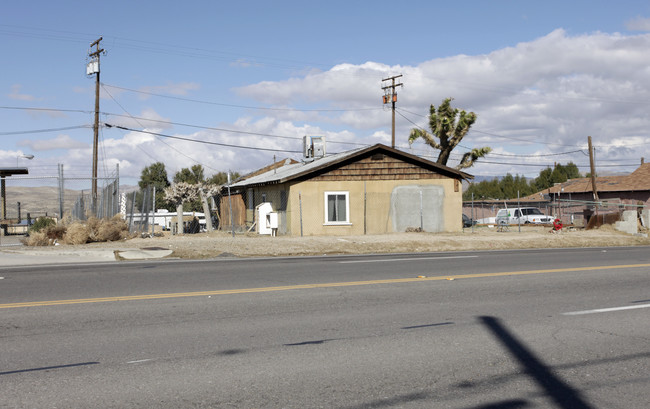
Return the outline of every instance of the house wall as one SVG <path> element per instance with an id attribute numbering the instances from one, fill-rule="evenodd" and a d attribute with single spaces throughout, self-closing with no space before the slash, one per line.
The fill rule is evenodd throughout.
<path id="1" fill-rule="evenodd" d="M 447 178 L 412 180 L 380 180 L 354 181 L 310 180 L 291 185 L 287 213 L 288 234 L 301 235 L 301 220 L 303 235 L 350 235 L 379 234 L 405 231 L 407 227 L 420 228 L 420 192 L 422 192 L 422 221 L 425 232 L 452 232 L 462 230 L 462 191 L 455 191 L 459 181 Z M 325 192 L 347 192 L 349 200 L 349 224 L 329 225 L 325 222 Z"/>
<path id="2" fill-rule="evenodd" d="M 252 226 L 254 222 L 257 222 L 255 212 L 255 207 L 262 203 L 271 203 L 273 211 L 278 213 L 279 223 L 278 234 L 287 234 L 287 230 L 288 224 L 286 220 L 288 207 L 288 188 L 286 184 L 276 184 L 270 185 L 247 188 L 245 195 L 246 219 L 245 221 L 247 226 Z"/>

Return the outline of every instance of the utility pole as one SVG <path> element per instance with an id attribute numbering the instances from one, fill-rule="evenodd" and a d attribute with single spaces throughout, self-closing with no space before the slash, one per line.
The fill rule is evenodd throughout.
<path id="1" fill-rule="evenodd" d="M 103 37 L 101 37 L 90 45 L 91 49 L 89 53 L 90 61 L 87 65 L 87 75 L 96 74 L 95 95 L 95 112 L 93 130 L 93 154 L 92 177 L 92 211 L 94 215 L 96 215 L 97 207 L 97 200 L 98 196 L 97 191 L 98 143 L 99 115 L 100 76 L 100 55 L 106 51 L 100 48 L 99 43 L 102 41 Z M 93 52 L 92 47 L 97 47 Z"/>
<path id="2" fill-rule="evenodd" d="M 402 74 L 390 77 L 382 80 L 382 82 L 391 81 L 390 85 L 381 86 L 385 93 L 383 97 L 383 103 L 386 104 L 390 101 L 392 104 L 392 134 L 391 147 L 395 149 L 395 106 L 397 99 L 397 94 L 395 88 L 404 84 L 400 83 L 396 83 L 396 79 L 402 77 Z"/>
<path id="3" fill-rule="evenodd" d="M 596 186 L 596 182 L 595 167 L 593 149 L 591 136 L 588 136 L 588 144 L 590 164 L 591 176 L 591 180 L 594 200 L 597 201 L 599 200 Z"/>

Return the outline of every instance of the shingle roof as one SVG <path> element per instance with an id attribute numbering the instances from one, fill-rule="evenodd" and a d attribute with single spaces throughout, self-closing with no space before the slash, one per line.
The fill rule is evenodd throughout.
<path id="1" fill-rule="evenodd" d="M 233 188 L 258 185 L 284 183 L 291 180 L 303 177 L 308 177 L 309 175 L 330 167 L 334 167 L 339 163 L 378 151 L 393 155 L 412 162 L 418 163 L 420 166 L 435 170 L 442 174 L 463 179 L 473 179 L 472 175 L 418 157 L 389 147 L 382 144 L 377 144 L 372 146 L 360 148 L 316 159 L 310 162 L 302 162 L 286 164 L 282 166 L 271 169 L 265 172 L 256 171 L 252 173 L 253 176 L 243 178 L 230 186 Z"/>

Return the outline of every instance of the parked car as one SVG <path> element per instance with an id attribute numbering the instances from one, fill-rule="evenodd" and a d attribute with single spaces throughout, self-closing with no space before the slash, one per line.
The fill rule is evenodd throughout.
<path id="1" fill-rule="evenodd" d="M 463 227 L 470 227 L 477 224 L 477 221 L 470 218 L 467 215 L 463 214 L 462 213 L 462 217 Z"/>
<path id="2" fill-rule="evenodd" d="M 551 216 L 547 216 L 542 213 L 540 209 L 533 207 L 524 207 L 520 208 L 499 209 L 496 218 L 497 225 L 501 222 L 505 224 L 548 224 L 552 223 L 553 219 Z"/>

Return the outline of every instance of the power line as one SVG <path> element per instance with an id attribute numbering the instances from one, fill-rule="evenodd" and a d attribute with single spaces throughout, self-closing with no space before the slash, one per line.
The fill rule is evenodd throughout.
<path id="1" fill-rule="evenodd" d="M 28 107 L 4 106 L 0 106 L 0 109 L 13 110 L 41 111 L 50 112 L 65 112 L 76 113 L 91 114 L 95 111 L 86 110 L 72 109 L 50 108 Z"/>
<path id="2" fill-rule="evenodd" d="M 230 144 L 221 143 L 209 141 L 199 140 L 188 138 L 176 136 L 168 135 L 160 133 L 142 130 L 135 129 L 106 123 L 105 125 L 110 128 L 114 127 L 118 129 L 134 132 L 142 133 L 164 137 L 173 139 L 182 140 L 195 143 L 200 143 L 204 144 L 228 147 L 242 149 L 248 149 L 262 151 L 280 152 L 287 153 L 302 153 L 302 151 L 294 151 L 278 149 L 266 148 L 254 147 Z"/>
<path id="3" fill-rule="evenodd" d="M 231 104 L 202 100 L 181 97 L 155 93 L 127 88 L 103 83 L 102 85 L 105 86 L 121 90 L 137 93 L 165 98 L 197 103 L 220 106 L 236 108 L 259 110 L 290 112 L 339 112 L 362 111 L 368 111 L 379 110 L 383 108 L 369 108 L 347 109 L 308 109 L 286 108 L 263 107 L 257 106 L 251 106 Z"/>
<path id="4" fill-rule="evenodd" d="M 107 116 L 122 117 L 142 121 L 173 125 L 224 132 L 249 135 L 288 139 L 300 140 L 303 138 L 255 132 L 246 131 L 204 126 L 185 123 L 147 118 L 133 116 L 126 111 L 112 96 L 106 89 L 104 89 L 107 93 L 120 108 L 124 110 L 129 115 L 118 114 L 107 112 L 100 112 L 101 115 Z M 0 109 L 22 110 L 35 111 L 70 112 L 89 114 L 93 114 L 95 111 L 48 108 L 22 107 L 16 107 L 0 106 Z M 367 144 L 329 140 L 328 143 L 335 144 L 363 146 L 367 146 Z M 85 128 L 92 127 L 91 125 L 80 125 L 79 128 Z M 0 133 L 0 135 L 8 135 L 14 133 L 13 132 Z M 17 131 L 21 133 L 29 133 L 38 131 Z M 59 129 L 52 129 L 53 132 Z M 59 128 L 62 130 L 69 128 Z M 72 126 L 68 129 L 74 129 Z M 51 130 L 43 130 L 46 132 Z"/>
<path id="5" fill-rule="evenodd" d="M 102 84 L 105 91 L 110 97 L 128 116 L 130 118 L 134 119 L 141 127 L 145 128 L 145 126 L 141 123 L 126 110 L 112 95 Z M 196 163 L 206 167 L 210 169 L 215 170 L 209 166 L 202 164 L 196 160 L 190 157 L 179 150 L 168 144 L 162 140 L 157 136 L 156 137 L 159 141 L 178 153 L 182 155 Z M 138 148 L 155 161 L 159 160 L 150 154 L 144 149 L 138 145 Z"/>
<path id="6" fill-rule="evenodd" d="M 57 128 L 39 129 L 35 130 L 15 131 L 4 132 L 0 132 L 0 136 L 15 135 L 29 134 L 36 133 L 40 133 L 55 132 L 76 129 L 89 128 L 93 127 L 90 125 L 76 125 L 78 126 L 73 126 Z"/>
<path id="7" fill-rule="evenodd" d="M 295 140 L 302 140 L 302 137 L 296 137 L 262 133 L 222 128 L 204 126 L 163 120 L 152 119 L 140 117 L 135 117 L 131 115 L 125 115 L 109 113 L 102 113 L 107 116 L 127 117 L 135 120 L 144 128 L 146 127 L 136 120 L 165 124 L 181 126 L 193 128 L 209 130 L 232 133 L 275 138 Z M 352 142 L 345 142 L 328 140 L 328 144 L 356 145 L 357 146 L 367 146 L 367 144 L 363 144 Z"/>

